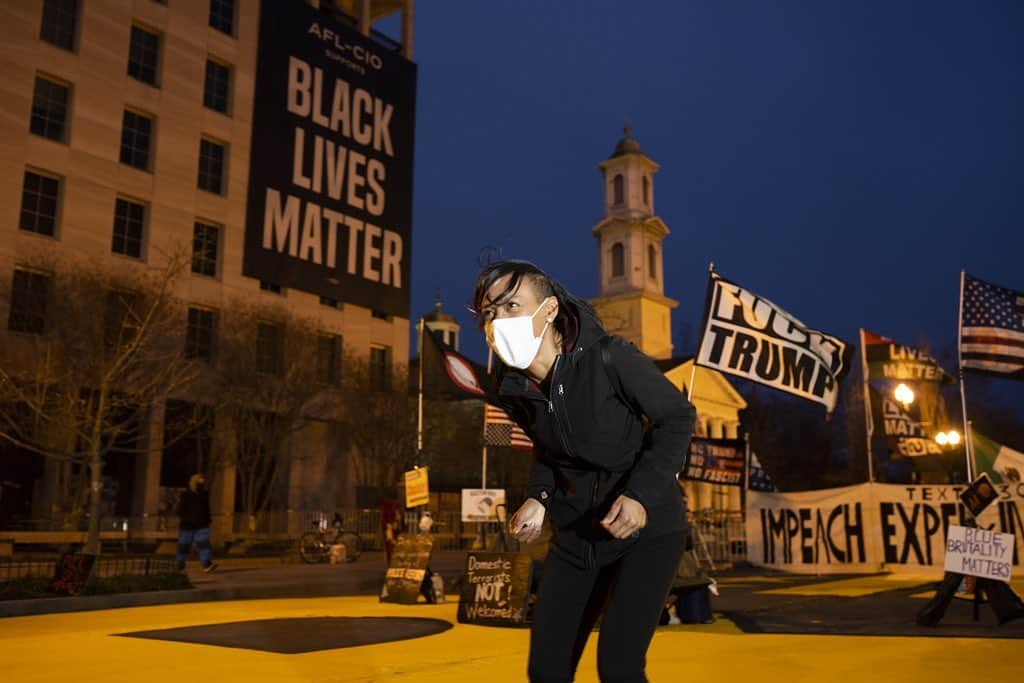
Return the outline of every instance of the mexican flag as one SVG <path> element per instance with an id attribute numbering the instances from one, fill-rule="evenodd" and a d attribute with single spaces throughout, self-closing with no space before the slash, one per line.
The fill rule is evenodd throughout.
<path id="1" fill-rule="evenodd" d="M 975 430 L 972 430 L 972 439 L 975 462 L 979 472 L 984 471 L 988 472 L 995 482 L 1020 482 L 1024 476 L 1024 453 L 1009 448 L 986 437 Z"/>

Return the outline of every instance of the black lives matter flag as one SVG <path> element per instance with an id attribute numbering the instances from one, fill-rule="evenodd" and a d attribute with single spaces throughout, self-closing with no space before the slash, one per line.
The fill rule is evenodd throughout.
<path id="1" fill-rule="evenodd" d="M 709 284 L 701 338 L 695 360 L 696 364 L 755 381 L 824 405 L 829 413 L 834 410 L 838 396 L 839 382 L 848 370 L 852 347 L 836 337 L 808 327 L 778 306 L 738 285 L 712 274 Z"/>
<path id="2" fill-rule="evenodd" d="M 988 283 L 962 273 L 960 309 L 961 313 L 959 346 L 961 369 L 1024 381 L 1024 293 Z"/>
<path id="3" fill-rule="evenodd" d="M 905 456 L 912 457 L 941 454 L 941 450 L 932 437 L 928 435 L 922 424 L 907 412 L 902 405 L 888 396 L 871 388 L 869 392 L 873 425 L 881 425 L 890 454 L 899 453 Z"/>
<path id="4" fill-rule="evenodd" d="M 896 343 L 892 339 L 861 329 L 861 344 L 868 370 L 867 380 L 907 380 L 931 382 L 954 383 L 955 379 L 944 370 L 935 359 L 917 349 Z"/>

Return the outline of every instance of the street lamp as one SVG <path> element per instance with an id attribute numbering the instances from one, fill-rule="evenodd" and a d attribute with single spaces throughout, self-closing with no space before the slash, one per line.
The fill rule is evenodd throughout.
<path id="1" fill-rule="evenodd" d="M 902 404 L 905 410 L 915 400 L 915 394 L 905 383 L 900 383 L 894 390 L 893 394 L 895 399 Z"/>
<path id="2" fill-rule="evenodd" d="M 935 437 L 935 442 L 941 446 L 957 446 L 961 441 L 961 435 L 955 430 L 950 430 L 947 432 L 939 432 Z"/>

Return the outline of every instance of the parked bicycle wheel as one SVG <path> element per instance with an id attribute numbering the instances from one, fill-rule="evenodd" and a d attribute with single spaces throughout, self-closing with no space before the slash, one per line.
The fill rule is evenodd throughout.
<path id="1" fill-rule="evenodd" d="M 306 532 L 300 537 L 298 549 L 300 556 L 304 562 L 313 564 L 324 561 L 327 557 L 328 549 L 320 533 L 313 532 Z"/>
<path id="2" fill-rule="evenodd" d="M 337 541 L 345 545 L 346 561 L 350 562 L 357 560 L 362 551 L 362 542 L 359 535 L 350 531 L 343 531 Z"/>

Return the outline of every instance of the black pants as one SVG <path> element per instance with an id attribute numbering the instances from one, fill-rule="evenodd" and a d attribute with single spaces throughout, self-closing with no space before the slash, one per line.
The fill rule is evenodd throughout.
<path id="1" fill-rule="evenodd" d="M 645 682 L 646 653 L 658 623 L 685 544 L 685 531 L 640 540 L 620 558 L 607 566 L 589 570 L 580 568 L 551 552 L 546 560 L 532 628 L 528 671 L 530 680 L 536 683 L 571 682 L 586 642 L 599 616 L 603 613 L 598 644 L 598 673 L 604 683 Z"/>

